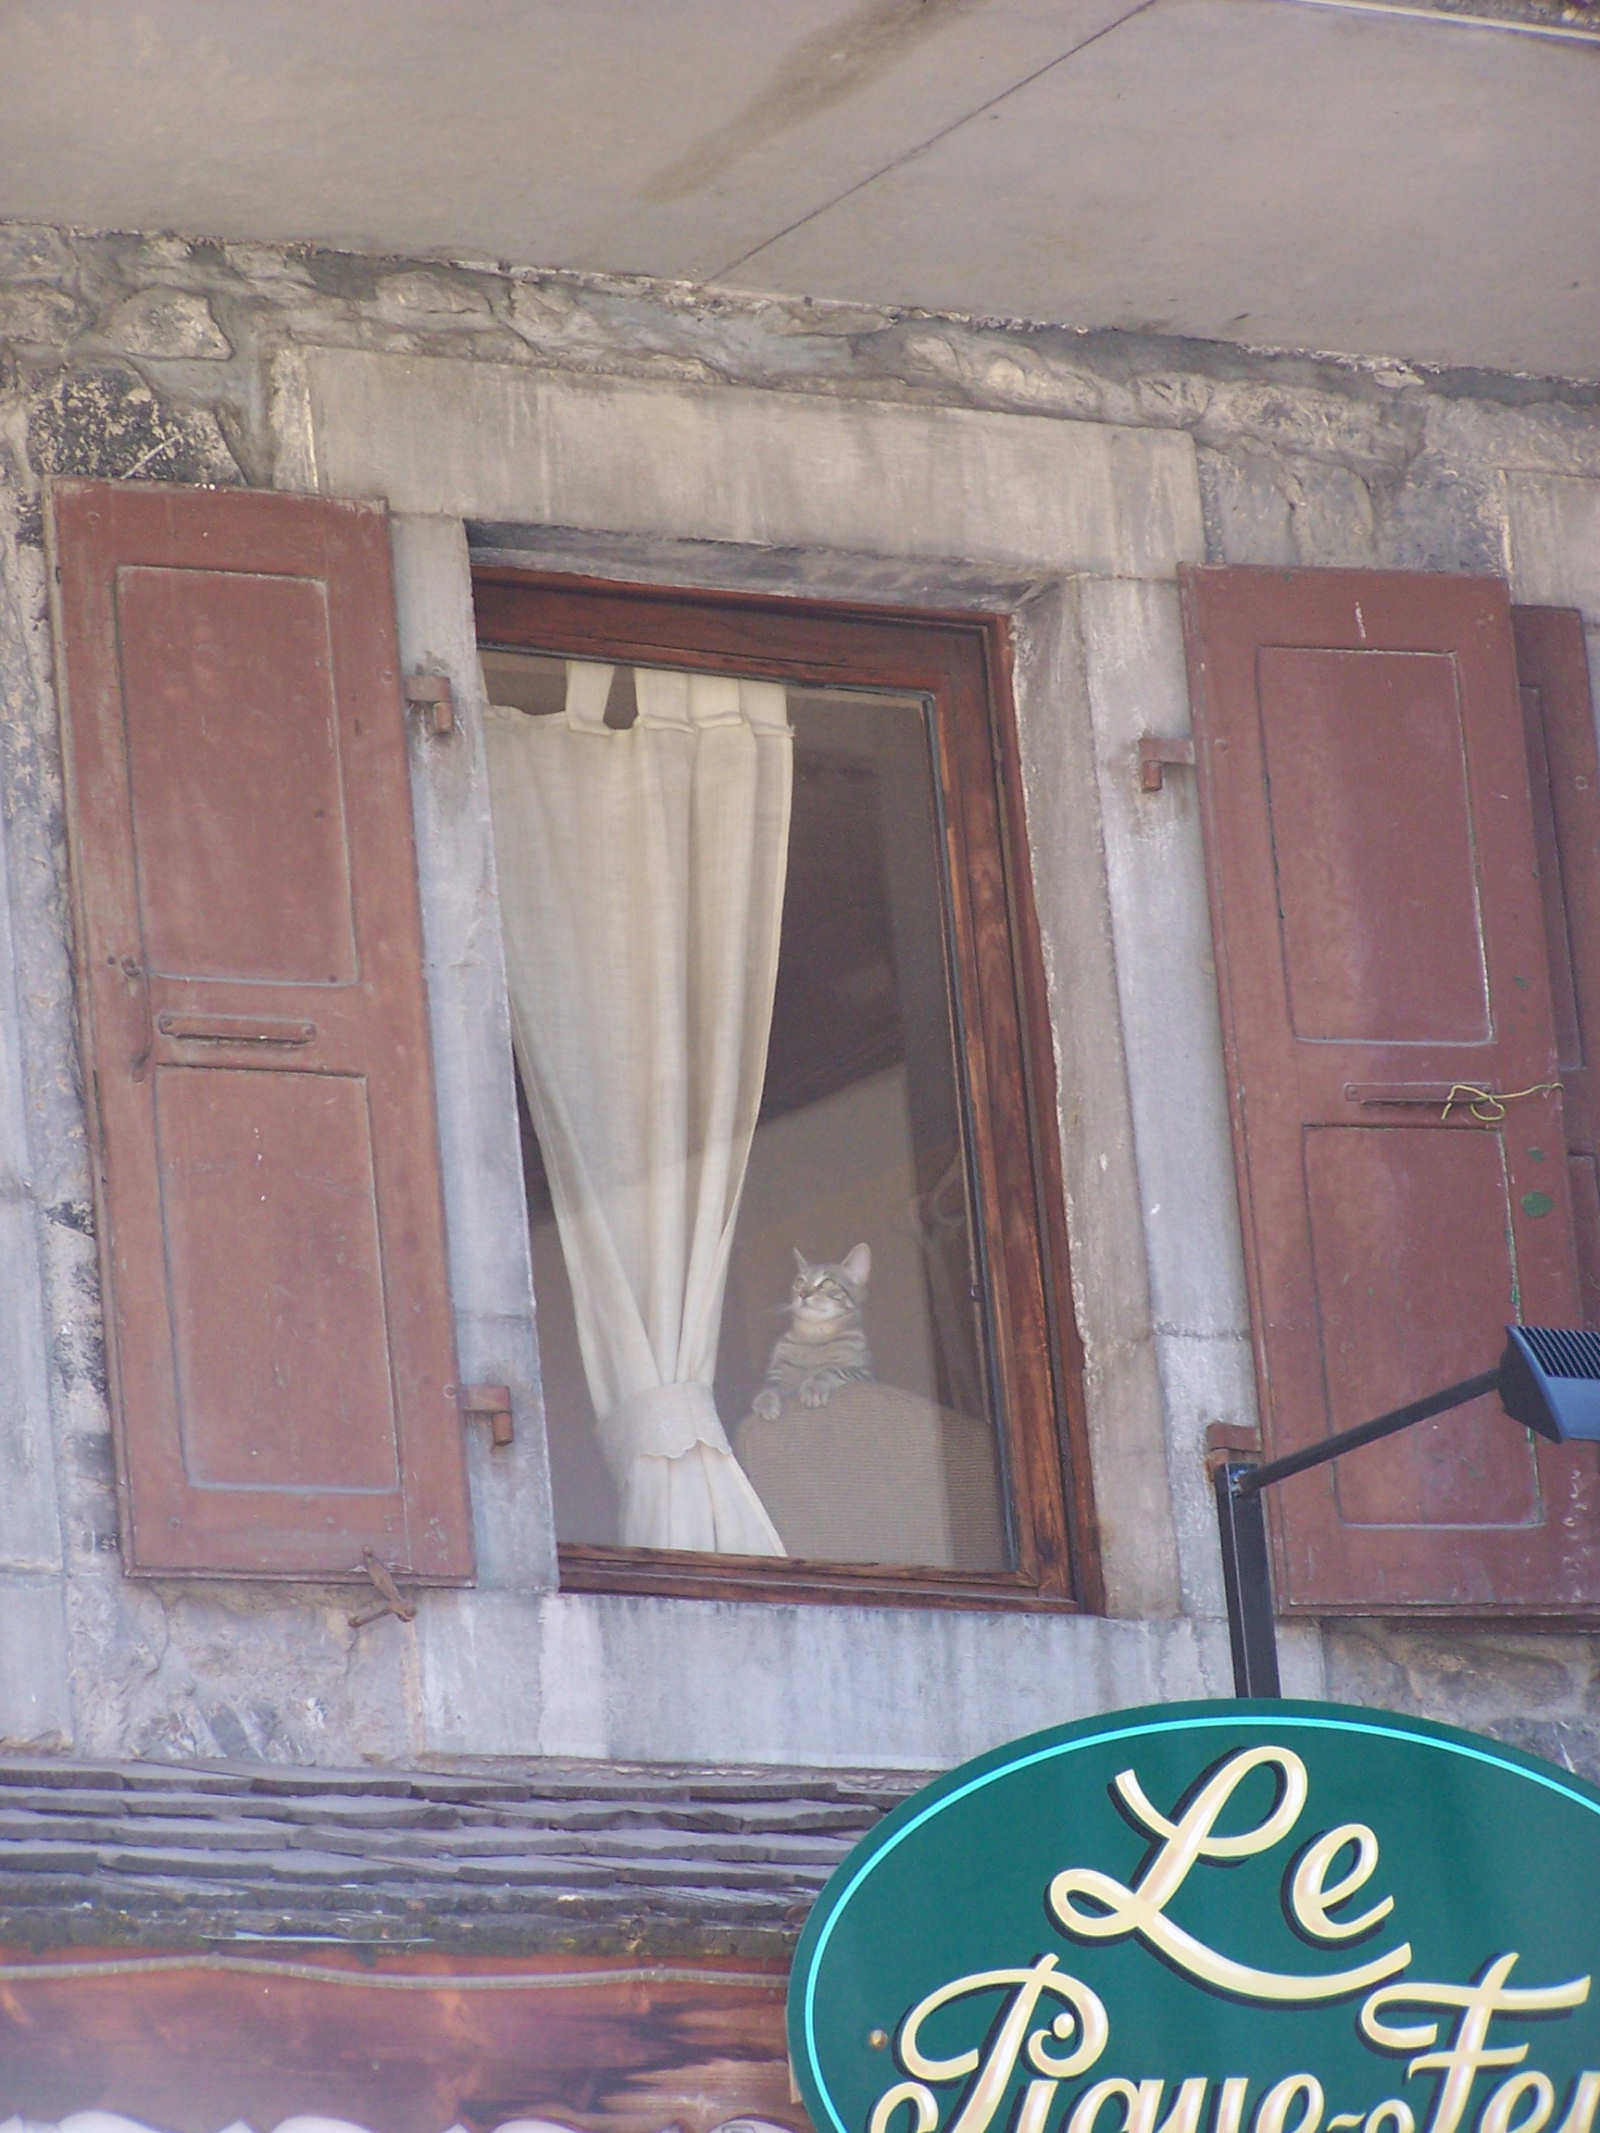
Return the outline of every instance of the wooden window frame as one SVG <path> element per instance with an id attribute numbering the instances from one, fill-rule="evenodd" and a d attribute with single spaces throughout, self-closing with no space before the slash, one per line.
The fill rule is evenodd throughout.
<path id="1" fill-rule="evenodd" d="M 1018 1562 L 1011 1571 L 985 1572 L 728 1556 L 562 1542 L 557 1548 L 563 1589 L 720 1599 L 1079 1610 L 1103 1607 L 1089 1496 L 1081 1348 L 1071 1303 L 1051 1035 L 1030 871 L 1011 683 L 1011 628 L 1004 615 L 886 608 L 640 585 L 487 565 L 473 570 L 478 641 L 486 647 L 921 695 L 932 700 L 966 1112 L 979 1191 L 1006 1479 Z"/>

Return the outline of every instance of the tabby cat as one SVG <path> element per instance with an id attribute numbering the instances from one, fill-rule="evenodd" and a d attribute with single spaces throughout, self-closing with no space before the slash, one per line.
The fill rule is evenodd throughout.
<path id="1" fill-rule="evenodd" d="M 753 1413 L 767 1420 L 777 1419 L 787 1398 L 797 1396 L 802 1406 L 813 1409 L 826 1404 L 835 1388 L 852 1381 L 871 1380 L 874 1374 L 861 1313 L 871 1266 L 870 1246 L 863 1241 L 852 1248 L 839 1263 L 811 1264 L 795 1249 L 797 1271 L 791 1290 L 788 1327 L 775 1343 L 765 1378 L 752 1403 Z"/>

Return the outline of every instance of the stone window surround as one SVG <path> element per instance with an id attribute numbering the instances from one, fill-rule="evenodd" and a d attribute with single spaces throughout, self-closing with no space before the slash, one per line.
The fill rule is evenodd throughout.
<path id="1" fill-rule="evenodd" d="M 463 1377 L 511 1383 L 522 1414 L 537 1413 L 538 1381 L 489 835 L 466 529 L 497 558 L 621 579 L 1010 612 L 1016 628 L 1015 692 L 1060 1089 L 1062 1146 L 1109 1619 L 908 1609 L 798 1608 L 558 1594 L 542 1435 L 524 1428 L 513 1456 L 470 1446 L 480 1575 L 474 1592 L 426 1595 L 418 1626 L 426 1732 L 436 1751 L 932 1764 L 1082 1709 L 1225 1689 L 1226 1653 L 1218 1613 L 1194 1417 L 1178 1433 L 1195 1451 L 1169 1465 L 1167 1407 L 1249 1411 L 1249 1368 L 1204 895 L 1191 797 L 1141 802 L 1131 768 L 1138 734 L 1189 725 L 1174 571 L 1204 553 L 1194 448 L 1187 434 L 772 392 L 572 377 L 466 361 L 303 348 L 279 359 L 274 391 L 278 487 L 387 498 L 392 514 L 402 661 L 450 673 L 463 717 L 455 740 L 415 739 L 412 762 L 453 1281 Z M 1145 1131 L 1214 1233 L 1197 1255 L 1193 1225 L 1158 1254 L 1189 1245 L 1176 1351 L 1164 1355 L 1155 1322 L 1135 1131 Z M 1170 1047 L 1175 1024 L 1195 1031 L 1176 1145 L 1145 1067 Z M 964 1709 L 906 1714 L 905 1684 L 944 1677 L 967 1685 Z M 827 1684 L 804 1719 L 781 1709 L 783 1682 Z"/>
<path id="2" fill-rule="evenodd" d="M 1204 557 L 1193 441 L 1181 433 L 767 392 L 573 378 L 460 360 L 297 349 L 276 369 L 277 486 L 388 498 L 395 531 L 401 658 L 452 674 L 464 725 L 453 742 L 416 739 L 413 780 L 462 1376 L 511 1382 L 524 1415 L 539 1408 L 514 1122 L 486 796 L 465 524 L 504 558 L 610 577 L 1011 611 L 1030 838 L 1056 1039 L 1067 1197 L 1110 1620 L 555 1595 L 555 1546 L 540 1432 L 525 1428 L 513 1459 L 471 1445 L 481 1582 L 475 1592 L 428 1594 L 417 1628 L 428 1743 L 442 1750 L 928 1763 L 1105 1701 L 1214 1692 L 1228 1681 L 1221 1635 L 1180 1618 L 1211 1571 L 1176 1517 L 1130 1092 L 1179 1017 L 1215 1030 L 1196 848 L 1167 910 L 1200 980 L 1140 1001 L 1125 982 L 1164 923 L 1152 912 L 1125 946 L 1117 921 L 1151 893 L 1122 847 L 1143 832 L 1130 766 L 1138 733 L 1188 724 L 1174 565 Z M 1195 1113 L 1213 1112 L 1200 1203 L 1234 1222 L 1219 1053 L 1212 1089 L 1191 1091 L 1179 1129 L 1195 1172 Z M 847 1678 L 802 1727 L 749 1696 L 753 1652 L 772 1657 L 781 1680 Z M 978 1706 L 885 1729 L 907 1678 L 969 1682 Z M 1235 1236 L 1207 1249 L 1217 1271 L 1197 1321 L 1243 1322 Z M 1247 1349 L 1227 1365 L 1229 1407 L 1249 1398 Z M 645 1652 L 677 1709 L 639 1679 Z"/>

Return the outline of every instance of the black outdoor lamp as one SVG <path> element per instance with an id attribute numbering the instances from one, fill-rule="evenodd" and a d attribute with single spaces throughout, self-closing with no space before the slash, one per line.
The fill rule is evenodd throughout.
<path id="1" fill-rule="evenodd" d="M 1233 1459 L 1218 1465 L 1214 1476 L 1236 1695 L 1243 1697 L 1278 1697 L 1280 1690 L 1262 1492 L 1267 1486 L 1494 1391 L 1509 1418 L 1552 1442 L 1600 1441 L 1600 1331 L 1510 1326 L 1500 1363 L 1491 1369 L 1262 1465 Z"/>

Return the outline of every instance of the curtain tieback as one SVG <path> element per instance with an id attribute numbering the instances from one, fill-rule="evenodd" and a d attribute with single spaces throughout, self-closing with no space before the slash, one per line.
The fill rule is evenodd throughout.
<path id="1" fill-rule="evenodd" d="M 615 1473 L 624 1474 L 632 1460 L 641 1456 L 680 1458 L 700 1443 L 722 1452 L 732 1452 L 708 1384 L 697 1382 L 676 1382 L 646 1388 L 620 1401 L 597 1425 L 602 1447 Z"/>

